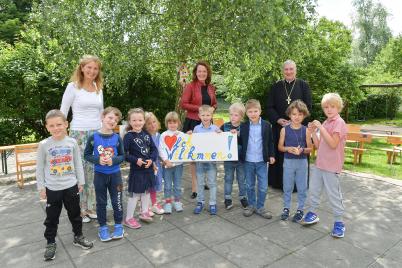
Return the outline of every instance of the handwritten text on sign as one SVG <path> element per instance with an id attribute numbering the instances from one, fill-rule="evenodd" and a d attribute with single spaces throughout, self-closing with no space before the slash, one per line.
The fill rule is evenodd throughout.
<path id="1" fill-rule="evenodd" d="M 234 161 L 238 160 L 237 135 L 227 132 L 218 133 L 213 132 L 209 133 L 194 133 L 190 135 L 185 134 L 176 136 L 165 136 L 166 149 L 165 149 L 169 160 L 173 162 L 205 161 Z"/>

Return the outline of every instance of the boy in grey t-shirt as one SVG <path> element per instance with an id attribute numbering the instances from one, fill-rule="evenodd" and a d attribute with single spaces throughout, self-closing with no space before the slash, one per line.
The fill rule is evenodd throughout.
<path id="1" fill-rule="evenodd" d="M 80 213 L 80 203 L 79 194 L 82 190 L 84 182 L 84 174 L 78 145 L 75 140 L 66 135 L 68 123 L 63 113 L 58 110 L 50 110 L 46 116 L 46 127 L 52 136 L 40 142 L 38 147 L 36 173 L 37 185 L 41 199 L 47 199 L 46 210 L 46 219 L 44 223 L 46 227 L 44 235 L 47 240 L 47 244 L 44 256 L 45 261 L 52 260 L 55 258 L 56 248 L 55 238 L 57 234 L 59 219 L 63 204 L 67 210 L 68 216 L 73 228 L 74 236 L 73 244 L 84 249 L 89 249 L 93 247 L 93 243 L 88 241 L 82 234 L 82 219 Z"/>

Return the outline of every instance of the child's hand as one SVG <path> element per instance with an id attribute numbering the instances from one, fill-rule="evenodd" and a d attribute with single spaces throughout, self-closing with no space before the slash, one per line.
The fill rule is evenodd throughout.
<path id="1" fill-rule="evenodd" d="M 271 164 L 271 165 L 275 163 L 275 158 L 274 157 L 270 157 L 269 160 L 269 164 Z"/>
<path id="2" fill-rule="evenodd" d="M 229 131 L 233 134 L 236 134 L 237 136 L 237 132 L 238 133 L 236 129 L 232 129 Z"/>
<path id="3" fill-rule="evenodd" d="M 290 122 L 288 120 L 281 118 L 277 120 L 277 123 L 282 126 L 284 127 L 285 126 L 289 124 Z"/>
<path id="4" fill-rule="evenodd" d="M 173 167 L 173 163 L 171 161 L 167 160 L 164 161 L 164 165 L 166 168 L 170 168 Z"/>
<path id="5" fill-rule="evenodd" d="M 137 164 L 140 168 L 143 164 L 144 165 L 148 164 L 141 159 L 143 158 L 138 158 L 136 165 Z"/>
<path id="6" fill-rule="evenodd" d="M 145 161 L 147 162 L 143 163 L 145 164 L 145 168 L 148 168 L 152 165 L 153 161 L 149 159 Z"/>
<path id="7" fill-rule="evenodd" d="M 185 133 L 191 135 L 192 134 L 192 130 L 190 130 Z"/>
<path id="8" fill-rule="evenodd" d="M 46 189 L 42 189 L 41 191 L 40 189 L 40 199 L 42 200 L 46 200 L 47 198 L 46 193 Z"/>
<path id="9" fill-rule="evenodd" d="M 106 162 L 106 163 L 108 166 L 112 166 L 113 164 L 113 162 L 111 158 L 109 158 Z"/>
<path id="10" fill-rule="evenodd" d="M 106 165 L 107 165 L 107 159 L 104 157 L 100 157 L 99 160 L 99 164 L 103 166 Z"/>
<path id="11" fill-rule="evenodd" d="M 314 133 L 316 129 L 316 126 L 312 123 L 314 122 L 309 122 L 308 125 L 308 130 L 312 133 Z"/>
<path id="12" fill-rule="evenodd" d="M 322 125 L 318 120 L 314 120 L 312 123 L 316 128 L 320 129 L 322 126 Z"/>
<path id="13" fill-rule="evenodd" d="M 83 185 L 78 185 L 78 189 L 79 193 L 82 193 L 83 191 Z"/>

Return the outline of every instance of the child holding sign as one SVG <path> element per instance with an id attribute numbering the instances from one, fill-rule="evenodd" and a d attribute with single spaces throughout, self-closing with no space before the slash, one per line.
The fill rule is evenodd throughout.
<path id="1" fill-rule="evenodd" d="M 205 174 L 207 177 L 208 185 L 210 189 L 209 210 L 211 215 L 216 215 L 217 211 L 216 200 L 216 194 L 217 188 L 216 184 L 217 168 L 215 162 L 197 162 L 196 165 L 197 187 L 197 205 L 193 212 L 196 214 L 200 214 L 203 210 L 205 201 L 204 198 L 204 189 L 205 183 L 204 178 Z M 208 105 L 202 105 L 199 109 L 199 116 L 201 120 L 201 124 L 197 125 L 194 129 L 193 133 L 222 132 L 219 128 L 211 123 L 214 110 L 214 108 Z"/>
<path id="2" fill-rule="evenodd" d="M 248 202 L 246 196 L 246 187 L 243 162 L 241 161 L 224 161 L 224 170 L 225 174 L 224 179 L 224 199 L 225 208 L 229 210 L 233 207 L 232 200 L 232 188 L 235 174 L 236 172 L 236 178 L 238 183 L 240 203 L 244 209 L 248 207 Z M 231 132 L 235 130 L 238 133 L 240 133 L 240 125 L 245 113 L 245 106 L 241 103 L 234 103 L 229 107 L 230 121 L 225 123 L 221 127 L 222 132 Z M 238 138 L 238 150 L 240 155 L 241 146 Z"/>
<path id="3" fill-rule="evenodd" d="M 307 181 L 308 163 L 307 156 L 312 150 L 311 134 L 307 127 L 302 125 L 303 119 L 310 115 L 308 109 L 304 102 L 300 100 L 296 100 L 290 104 L 286 111 L 287 116 L 290 118 L 291 123 L 281 129 L 278 148 L 281 152 L 284 152 L 283 175 L 283 196 L 284 208 L 281 216 L 281 220 L 288 220 L 290 211 L 291 198 L 295 182 L 297 187 L 298 205 L 297 210 L 292 219 L 293 222 L 300 222 L 303 217 L 304 204 L 307 196 Z"/>
<path id="4" fill-rule="evenodd" d="M 165 118 L 165 125 L 167 130 L 161 134 L 159 146 L 159 155 L 163 162 L 164 167 L 164 195 L 165 199 L 164 210 L 166 214 L 172 214 L 172 183 L 173 185 L 173 190 L 174 200 L 173 204 L 174 208 L 177 212 L 183 212 L 183 205 L 180 201 L 181 197 L 181 184 L 183 169 L 183 164 L 179 162 L 172 163 L 168 158 L 168 151 L 170 151 L 174 145 L 181 137 L 184 133 L 178 130 L 181 124 L 179 116 L 176 112 L 169 112 Z"/>
<path id="5" fill-rule="evenodd" d="M 264 120 L 260 117 L 261 113 L 261 106 L 259 100 L 251 99 L 246 102 L 246 113 L 249 121 L 241 124 L 240 129 L 240 136 L 242 147 L 240 159 L 244 161 L 244 167 L 246 180 L 248 200 L 249 205 L 242 215 L 249 217 L 255 213 L 266 219 L 271 219 L 272 217 L 271 213 L 264 208 L 265 201 L 268 188 L 268 180 L 267 176 L 268 172 L 268 165 L 275 163 L 272 132 L 270 123 Z M 256 178 L 258 183 L 256 188 Z"/>

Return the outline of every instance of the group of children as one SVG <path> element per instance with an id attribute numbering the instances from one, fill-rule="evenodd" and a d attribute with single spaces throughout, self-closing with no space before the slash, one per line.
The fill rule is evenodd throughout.
<path id="1" fill-rule="evenodd" d="M 85 160 L 94 163 L 96 200 L 96 209 L 99 225 L 98 235 L 101 241 L 124 238 L 124 226 L 134 229 L 142 227 L 133 214 L 140 199 L 141 205 L 139 220 L 150 223 L 154 214 L 171 214 L 173 209 L 178 212 L 183 211 L 181 183 L 184 163 L 172 162 L 168 159 L 167 140 L 185 135 L 180 130 L 180 118 L 176 112 L 169 112 L 165 118 L 166 131 L 159 135 L 160 123 L 153 113 L 145 112 L 140 108 L 131 109 L 128 113 L 126 133 L 123 139 L 113 131 L 123 116 L 117 108 L 109 107 L 102 112 L 102 128 L 89 138 L 84 154 Z M 316 211 L 319 204 L 322 187 L 326 190 L 334 214 L 335 222 L 331 235 L 335 237 L 344 237 L 345 227 L 341 219 L 344 210 L 339 182 L 339 177 L 344 159 L 343 151 L 346 138 L 346 124 L 339 115 L 342 108 L 342 100 L 337 93 L 329 93 L 324 96 L 321 103 L 327 119 L 322 125 L 317 119 L 305 126 L 301 124 L 309 114 L 307 107 L 302 101 L 296 100 L 286 109 L 291 123 L 282 129 L 278 147 L 285 155 L 283 185 L 283 199 L 284 207 L 281 217 L 282 221 L 290 217 L 291 197 L 295 182 L 297 187 L 298 206 L 292 220 L 308 226 L 319 221 Z M 226 210 L 233 208 L 232 187 L 235 174 L 238 183 L 240 204 L 244 208 L 243 215 L 247 217 L 256 214 L 268 219 L 272 218 L 272 214 L 264 207 L 268 188 L 268 165 L 275 163 L 275 153 L 270 123 L 261 118 L 261 107 L 259 101 L 252 99 L 244 105 L 240 103 L 232 104 L 229 109 L 230 121 L 223 124 L 220 128 L 212 123 L 214 108 L 203 104 L 199 109 L 200 124 L 186 134 L 229 131 L 238 136 L 238 161 L 224 161 L 224 202 Z M 64 115 L 59 110 L 52 110 L 46 116 L 46 127 L 52 136 L 40 142 L 38 151 L 37 178 L 41 198 L 47 198 L 45 227 L 45 237 L 48 243 L 45 252 L 45 260 L 54 259 L 56 250 L 55 240 L 59 216 L 63 202 L 73 227 L 74 237 L 74 244 L 88 250 L 94 244 L 83 237 L 78 193 L 82 188 L 84 181 L 79 149 L 75 140 L 67 136 L 68 124 Z M 216 185 L 217 169 L 216 162 L 196 162 L 197 186 L 197 203 L 193 212 L 198 215 L 204 210 L 205 204 L 204 186 L 206 180 L 209 187 L 209 214 L 217 215 Z M 308 214 L 304 215 L 304 206 L 307 195 L 308 155 L 314 146 L 318 149 L 316 165 L 310 177 L 309 204 Z M 123 183 L 119 165 L 124 161 L 130 163 L 127 192 L 128 198 L 125 218 L 123 220 Z M 114 228 L 111 234 L 106 222 L 107 191 L 109 193 L 114 215 Z M 162 180 L 164 192 L 163 208 L 157 201 L 156 195 L 162 188 Z M 248 116 L 248 122 L 243 122 L 244 114 Z"/>

